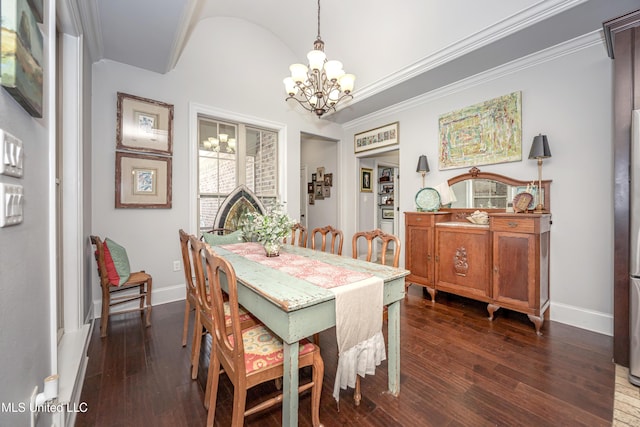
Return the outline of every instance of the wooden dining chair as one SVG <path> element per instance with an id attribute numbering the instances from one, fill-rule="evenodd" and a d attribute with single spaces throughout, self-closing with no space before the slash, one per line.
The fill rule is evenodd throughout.
<path id="1" fill-rule="evenodd" d="M 235 271 L 228 261 L 214 254 L 209 247 L 205 251 L 205 262 L 212 295 L 211 301 L 203 301 L 203 309 L 208 317 L 213 317 L 214 330 L 209 369 L 205 394 L 205 405 L 208 409 L 207 425 L 212 427 L 214 422 L 220 369 L 223 368 L 234 386 L 234 399 L 231 425 L 237 427 L 242 426 L 246 417 L 276 404 L 282 400 L 282 395 L 272 397 L 246 410 L 247 390 L 259 384 L 282 377 L 284 373 L 283 358 L 283 345 L 280 339 L 274 335 L 263 325 L 257 325 L 243 330 L 240 318 L 240 307 L 238 303 L 237 280 Z M 313 426 L 320 426 L 319 409 L 324 371 L 324 366 L 319 347 L 303 339 L 299 345 L 298 368 L 312 366 L 312 377 L 310 381 L 299 386 L 298 393 L 311 389 L 311 416 Z M 231 334 L 227 332 L 222 296 L 221 276 L 225 276 L 228 292 L 231 323 Z"/>
<path id="2" fill-rule="evenodd" d="M 185 305 L 185 310 L 183 324 L 182 346 L 185 347 L 187 344 L 187 339 L 190 311 L 195 309 L 197 305 L 196 294 L 196 289 L 194 281 L 194 274 L 190 258 L 189 245 L 189 235 L 183 229 L 179 229 L 179 236 L 181 251 L 183 268 L 185 277 L 186 292 Z M 197 332 L 194 327 L 194 338 L 192 341 L 192 348 Z"/>
<path id="3" fill-rule="evenodd" d="M 197 335 L 204 330 L 213 335 L 214 330 L 211 312 L 208 308 L 211 304 L 212 295 L 208 281 L 209 276 L 205 276 L 205 272 L 203 263 L 206 248 L 211 248 L 208 244 L 191 235 L 189 238 L 189 244 L 194 273 L 196 290 L 196 311 L 194 329 L 194 340 L 192 346 L 192 353 L 191 357 L 192 365 L 192 379 L 196 379 L 198 373 L 201 343 L 202 339 Z M 261 323 L 243 308 L 239 307 L 239 321 L 243 330 L 244 329 Z M 223 311 L 228 332 L 231 333 L 231 320 L 229 306 L 226 295 L 221 295 Z"/>
<path id="4" fill-rule="evenodd" d="M 333 254 L 342 255 L 343 241 L 344 240 L 342 231 L 334 228 L 328 224 L 327 226 L 313 229 L 310 236 L 311 240 L 311 248 L 316 250 L 316 234 L 321 234 L 321 243 L 320 250 L 324 253 L 327 249 L 327 237 L 330 237 L 329 253 Z"/>
<path id="5" fill-rule="evenodd" d="M 292 226 L 291 231 L 291 245 L 295 246 L 297 245 L 306 248 L 307 246 L 307 228 L 300 223 L 297 223 Z M 287 239 L 285 236 L 284 243 L 287 244 Z"/>
<path id="6" fill-rule="evenodd" d="M 370 231 L 363 231 L 355 233 L 352 240 L 352 256 L 356 259 L 360 258 L 358 251 L 358 240 L 364 238 L 367 243 L 367 251 L 365 260 L 369 262 L 376 262 L 384 265 L 388 265 L 386 259 L 387 253 L 392 250 L 392 260 L 390 265 L 397 268 L 399 264 L 400 250 L 400 239 L 394 235 L 385 233 L 379 229 L 375 229 Z M 356 376 L 356 381 L 354 393 L 354 399 L 356 406 L 361 402 L 361 395 L 360 376 Z M 377 242 L 381 242 L 380 250 L 376 260 L 372 260 L 374 252 L 373 247 Z M 383 313 L 383 317 L 386 321 L 387 313 L 386 306 Z"/>
<path id="7" fill-rule="evenodd" d="M 91 243 L 96 247 L 95 254 L 102 293 L 102 308 L 100 326 L 101 337 L 106 337 L 108 330 L 108 322 L 111 315 L 111 307 L 137 300 L 139 300 L 139 307 L 118 311 L 115 315 L 134 311 L 140 311 L 143 316 L 146 310 L 145 324 L 146 328 L 151 325 L 150 317 L 152 308 L 151 304 L 152 282 L 152 276 L 143 271 L 129 272 L 129 263 L 125 249 L 106 238 L 104 243 L 98 236 L 90 235 Z M 118 270 L 119 266 L 123 265 L 126 260 L 126 274 Z M 109 242 L 113 243 L 111 252 L 108 246 Z M 120 249 L 118 255 L 115 249 L 116 245 Z M 128 291 L 135 291 L 137 288 L 138 292 L 125 292 Z"/>

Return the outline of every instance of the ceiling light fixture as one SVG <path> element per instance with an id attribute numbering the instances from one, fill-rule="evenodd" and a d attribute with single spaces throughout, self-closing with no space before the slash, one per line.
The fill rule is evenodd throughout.
<path id="1" fill-rule="evenodd" d="M 309 66 L 297 63 L 290 66 L 291 76 L 284 79 L 285 88 L 288 95 L 286 102 L 290 99 L 296 100 L 305 109 L 316 114 L 319 118 L 329 111 L 334 110 L 336 105 L 345 98 L 352 98 L 351 92 L 354 86 L 355 76 L 351 74 L 346 74 L 340 61 L 334 60 L 327 60 L 324 50 L 324 43 L 321 39 L 320 32 L 320 0 L 318 0 L 318 32 L 313 49 L 307 55 Z"/>

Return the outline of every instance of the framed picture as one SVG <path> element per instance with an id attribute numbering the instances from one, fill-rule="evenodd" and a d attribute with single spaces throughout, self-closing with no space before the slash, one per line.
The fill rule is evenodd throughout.
<path id="1" fill-rule="evenodd" d="M 33 9 L 27 0 L 2 0 L 1 5 L 2 39 L 0 53 L 2 58 L 1 65 L 2 71 L 1 84 L 32 117 L 42 118 L 43 106 L 43 37 L 38 27 Z M 38 2 L 42 5 L 42 0 Z"/>
<path id="2" fill-rule="evenodd" d="M 323 197 L 326 198 L 330 198 L 331 193 L 330 190 L 331 190 L 330 187 L 326 186 L 323 185 L 322 187 L 323 193 Z"/>
<path id="3" fill-rule="evenodd" d="M 320 200 L 324 199 L 324 194 L 323 187 L 322 183 L 315 183 L 314 197 L 316 200 Z"/>
<path id="4" fill-rule="evenodd" d="M 399 122 L 395 122 L 390 124 L 354 135 L 354 149 L 355 153 L 398 144 L 399 142 Z"/>
<path id="5" fill-rule="evenodd" d="M 382 219 L 393 219 L 394 217 L 394 213 L 393 209 L 382 209 Z"/>
<path id="6" fill-rule="evenodd" d="M 388 182 L 392 180 L 392 169 L 390 168 L 383 168 L 379 179 L 382 182 Z"/>
<path id="7" fill-rule="evenodd" d="M 172 193 L 171 185 L 172 161 L 171 157 L 146 155 L 142 154 L 122 152 L 116 152 L 115 203 L 115 208 L 171 208 L 171 197 Z"/>
<path id="8" fill-rule="evenodd" d="M 457 110 L 443 115 L 439 117 L 439 169 L 442 170 L 473 166 L 520 161 L 522 157 L 522 94 L 518 91 Z"/>
<path id="9" fill-rule="evenodd" d="M 314 183 L 312 182 L 310 182 L 306 185 L 308 185 L 307 192 L 309 194 L 313 194 L 314 192 Z"/>
<path id="10" fill-rule="evenodd" d="M 324 172 L 325 168 L 323 167 L 318 167 L 317 170 L 317 181 L 322 182 L 324 181 Z"/>
<path id="11" fill-rule="evenodd" d="M 315 196 L 313 192 L 310 194 L 308 194 L 308 201 L 309 205 L 314 205 L 315 203 Z"/>
<path id="12" fill-rule="evenodd" d="M 391 193 L 394 191 L 394 187 L 393 184 L 384 184 L 382 187 L 382 191 L 385 193 Z"/>
<path id="13" fill-rule="evenodd" d="M 173 105 L 119 92 L 117 96 L 117 133 L 116 137 L 118 150 L 140 151 L 161 154 L 172 154 Z"/>
<path id="14" fill-rule="evenodd" d="M 372 176 L 373 170 L 369 168 L 360 168 L 360 191 L 363 192 L 372 192 Z"/>
<path id="15" fill-rule="evenodd" d="M 314 184 L 317 180 L 317 175 L 316 173 L 312 173 L 312 181 Z"/>
<path id="16" fill-rule="evenodd" d="M 327 173 L 325 174 L 324 175 L 324 185 L 328 187 L 331 187 L 332 185 L 332 173 Z"/>

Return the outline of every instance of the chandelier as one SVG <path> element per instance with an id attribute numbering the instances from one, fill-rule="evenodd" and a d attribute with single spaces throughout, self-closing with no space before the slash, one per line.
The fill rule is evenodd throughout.
<path id="1" fill-rule="evenodd" d="M 351 74 L 346 74 L 340 61 L 334 60 L 327 60 L 324 50 L 324 44 L 320 35 L 320 0 L 318 0 L 318 32 L 313 49 L 307 54 L 308 66 L 299 63 L 290 65 L 291 76 L 283 80 L 288 96 L 285 101 L 292 99 L 296 101 L 307 110 L 314 113 L 319 117 L 331 110 L 335 110 L 335 106 L 345 98 L 352 98 L 351 92 L 354 86 L 355 76 Z"/>
<path id="2" fill-rule="evenodd" d="M 203 145 L 205 149 L 216 152 L 231 153 L 235 153 L 236 145 L 236 138 L 229 138 L 228 134 L 220 133 L 218 138 L 214 137 L 210 137 L 203 141 Z"/>

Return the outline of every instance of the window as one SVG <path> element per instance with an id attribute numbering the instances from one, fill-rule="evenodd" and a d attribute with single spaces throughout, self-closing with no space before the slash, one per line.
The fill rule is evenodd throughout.
<path id="1" fill-rule="evenodd" d="M 278 169 L 277 158 L 278 132 L 240 123 L 232 123 L 205 116 L 198 116 L 198 221 L 200 232 L 211 229 L 220 206 L 225 197 L 239 185 L 244 184 L 265 202 L 269 199 L 277 198 L 277 181 Z"/>

